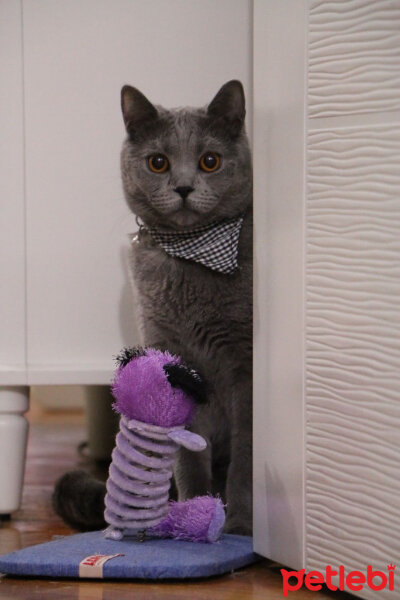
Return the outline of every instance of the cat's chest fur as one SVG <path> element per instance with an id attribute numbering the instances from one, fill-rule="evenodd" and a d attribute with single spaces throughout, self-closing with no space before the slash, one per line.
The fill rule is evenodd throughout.
<path id="1" fill-rule="evenodd" d="M 180 355 L 205 371 L 213 379 L 223 364 L 226 372 L 227 357 L 238 358 L 245 365 L 251 363 L 252 310 L 252 288 L 251 213 L 245 219 L 242 229 L 239 244 L 239 269 L 231 275 L 220 274 L 198 264 L 169 256 L 146 235 L 141 236 L 141 241 L 133 246 L 132 253 L 133 276 L 139 293 L 143 322 L 145 343 L 165 345 L 170 351 Z"/>

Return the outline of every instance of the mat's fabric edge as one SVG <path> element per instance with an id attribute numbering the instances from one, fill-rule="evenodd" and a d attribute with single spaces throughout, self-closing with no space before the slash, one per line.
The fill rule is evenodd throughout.
<path id="1" fill-rule="evenodd" d="M 263 558 L 253 552 L 251 538 L 243 536 L 243 553 L 235 556 L 227 552 L 227 556 L 215 557 L 216 562 L 205 563 L 200 559 L 197 564 L 195 560 L 190 564 L 178 563 L 171 565 L 161 563 L 157 564 L 130 564 L 128 569 L 126 564 L 117 565 L 112 561 L 105 563 L 101 576 L 92 575 L 90 579 L 161 580 L 177 580 L 196 579 L 222 575 L 254 563 Z M 24 562 L 18 562 L 23 554 L 31 549 L 57 544 L 66 538 L 61 539 L 18 550 L 0 557 L 0 574 L 7 576 L 19 576 L 49 579 L 59 578 L 68 579 L 88 579 L 79 575 L 79 564 L 68 564 L 56 563 L 45 560 L 35 562 L 35 558 L 31 556 L 30 560 L 34 563 Z M 65 537 L 71 539 L 89 536 L 98 533 L 93 531 L 92 534 L 78 534 Z M 230 536 L 224 535 L 223 537 L 237 538 L 242 536 Z"/>
<path id="2" fill-rule="evenodd" d="M 106 579 L 147 580 L 166 580 L 173 579 L 177 580 L 188 579 L 196 579 L 222 575 L 255 563 L 263 558 L 255 553 L 251 556 L 243 557 L 233 561 L 228 561 L 230 564 L 221 564 L 214 568 L 208 572 L 202 572 L 197 574 L 193 572 L 183 575 L 181 570 L 179 574 L 160 572 L 158 575 L 156 568 L 151 575 L 144 573 L 140 575 L 118 575 L 116 570 L 112 575 L 108 575 L 105 571 L 103 578 L 92 578 L 95 580 Z M 0 577 L 16 576 L 45 579 L 59 578 L 66 579 L 82 579 L 86 580 L 89 578 L 79 578 L 78 568 L 75 574 L 71 573 L 65 574 L 61 568 L 59 572 L 37 574 L 36 570 L 29 571 L 22 565 L 16 565 L 10 568 L 6 566 L 6 570 L 4 570 L 5 565 L 0 562 Z"/>

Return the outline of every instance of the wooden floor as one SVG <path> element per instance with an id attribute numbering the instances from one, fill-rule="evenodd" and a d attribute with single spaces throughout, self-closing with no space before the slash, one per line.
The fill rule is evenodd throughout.
<path id="1" fill-rule="evenodd" d="M 279 565 L 264 560 L 258 564 L 221 577 L 187 582 L 159 583 L 83 581 L 0 577 L 0 600 L 62 599 L 75 600 L 117 600 L 121 599 L 150 600 L 157 598 L 165 600 L 189 599 L 194 600 L 274 600 L 282 597 L 282 585 Z M 69 468 L 85 465 L 85 460 L 78 457 L 76 447 L 85 437 L 82 415 L 68 415 L 43 416 L 34 412 L 30 417 L 31 423 L 24 491 L 21 510 L 15 513 L 11 521 L 0 524 L 0 554 L 50 540 L 56 535 L 67 535 L 71 532 L 52 511 L 50 497 L 55 479 Z M 352 596 L 338 592 L 311 592 L 306 589 L 296 592 L 294 600 L 316 600 L 332 598 L 343 600 Z"/>

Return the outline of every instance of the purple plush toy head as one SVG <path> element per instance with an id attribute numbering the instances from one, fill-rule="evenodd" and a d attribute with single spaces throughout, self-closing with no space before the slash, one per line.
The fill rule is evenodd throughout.
<path id="1" fill-rule="evenodd" d="M 194 416 L 196 405 L 205 401 L 205 383 L 197 372 L 183 363 L 180 357 L 151 348 L 142 348 L 138 347 L 126 349 L 117 357 L 118 366 L 112 385 L 112 392 L 115 398 L 114 409 L 127 418 L 167 428 L 182 425 L 188 425 Z"/>

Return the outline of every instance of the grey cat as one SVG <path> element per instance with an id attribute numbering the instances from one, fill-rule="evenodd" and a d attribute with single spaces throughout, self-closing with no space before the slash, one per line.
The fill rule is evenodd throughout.
<path id="1" fill-rule="evenodd" d="M 136 241 L 132 244 L 131 267 L 139 298 L 142 341 L 144 345 L 165 349 L 180 356 L 198 369 L 209 384 L 209 402 L 199 410 L 191 428 L 209 440 L 207 450 L 199 454 L 181 450 L 176 466 L 175 478 L 180 500 L 207 493 L 220 494 L 227 504 L 226 532 L 251 535 L 252 527 L 252 174 L 250 150 L 244 126 L 245 102 L 243 87 L 237 80 L 224 84 L 207 108 L 169 110 L 152 104 L 138 89 L 125 85 L 122 91 L 122 110 L 127 133 L 121 156 L 122 181 L 126 199 L 130 208 L 143 223 Z M 196 261 L 170 256 L 151 234 L 160 230 L 171 234 L 194 231 L 211 224 L 211 228 L 243 216 L 238 245 L 238 267 L 230 274 L 222 273 Z M 83 472 L 66 474 L 57 484 L 53 500 L 54 508 L 68 522 L 80 528 L 94 528 L 100 525 L 93 515 L 101 519 L 104 488 L 91 482 Z M 88 497 L 87 504 L 100 503 L 89 515 L 82 507 L 82 488 Z M 71 499 L 79 494 L 81 503 L 79 509 Z"/>

